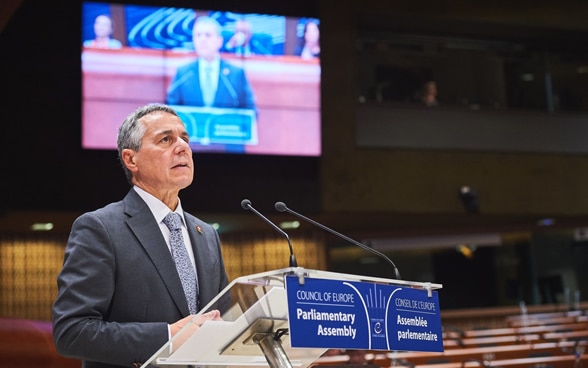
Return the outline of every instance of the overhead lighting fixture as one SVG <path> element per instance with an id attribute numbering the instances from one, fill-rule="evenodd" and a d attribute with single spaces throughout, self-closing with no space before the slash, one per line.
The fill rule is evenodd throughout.
<path id="1" fill-rule="evenodd" d="M 522 81 L 526 82 L 530 82 L 535 80 L 535 75 L 531 73 L 524 73 L 520 75 Z"/>
<path id="2" fill-rule="evenodd" d="M 284 221 L 286 222 L 282 222 L 279 224 L 280 228 L 285 229 L 283 230 L 290 229 L 296 229 L 300 227 L 300 222 L 298 221 Z"/>
<path id="3" fill-rule="evenodd" d="M 466 258 L 468 259 L 472 259 L 473 258 L 476 247 L 475 245 L 465 244 L 461 244 L 456 247 L 457 252 L 461 254 Z"/>
<path id="4" fill-rule="evenodd" d="M 467 185 L 464 185 L 459 188 L 459 197 L 463 205 L 465 210 L 469 213 L 479 213 L 479 204 L 478 195 L 477 191 L 473 188 Z"/>
<path id="5" fill-rule="evenodd" d="M 542 218 L 544 219 L 540 219 L 537 221 L 537 225 L 542 226 L 551 226 L 555 224 L 555 219 L 551 218 Z"/>
<path id="6" fill-rule="evenodd" d="M 35 223 L 31 225 L 31 230 L 34 231 L 49 231 L 53 229 L 54 228 L 54 224 L 52 223 Z"/>

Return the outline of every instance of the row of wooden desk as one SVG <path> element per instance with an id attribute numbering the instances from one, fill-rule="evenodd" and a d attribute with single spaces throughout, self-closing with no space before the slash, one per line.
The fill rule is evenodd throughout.
<path id="1" fill-rule="evenodd" d="M 484 329 L 479 329 L 463 331 L 454 330 L 452 331 L 445 331 L 443 335 L 444 339 L 487 337 L 493 336 L 516 335 L 551 333 L 557 333 L 565 331 L 588 330 L 588 321 L 574 320 L 570 323 L 558 324 L 536 325 L 531 326 L 511 327 Z"/>
<path id="2" fill-rule="evenodd" d="M 545 313 L 534 315 L 510 316 L 504 319 L 504 327 L 490 329 L 444 330 L 444 352 L 416 352 L 406 351 L 386 352 L 366 351 L 365 362 L 373 366 L 384 367 L 403 366 L 441 368 L 466 367 L 543 367 L 548 368 L 571 367 L 579 367 L 588 362 L 588 354 L 584 354 L 588 343 L 588 317 L 583 311 Z M 322 357 L 314 363 L 318 366 L 348 364 L 348 357 L 343 354 Z"/>
<path id="3" fill-rule="evenodd" d="M 449 349 L 442 353 L 426 352 L 406 352 L 370 353 L 366 354 L 365 362 L 371 365 L 382 367 L 407 366 L 414 367 L 450 368 L 457 367 L 476 367 L 480 366 L 491 367 L 530 367 L 543 363 L 546 367 L 575 367 L 575 364 L 588 362 L 588 354 L 584 354 L 586 344 L 575 342 L 562 342 L 560 343 L 548 343 L 526 344 L 456 349 Z M 348 357 L 344 355 L 337 356 L 321 357 L 315 362 L 314 366 L 321 366 L 344 365 L 349 363 Z"/>

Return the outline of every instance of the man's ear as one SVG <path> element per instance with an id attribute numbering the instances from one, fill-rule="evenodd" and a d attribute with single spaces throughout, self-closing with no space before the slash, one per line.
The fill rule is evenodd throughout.
<path id="1" fill-rule="evenodd" d="M 135 151 L 134 151 L 130 149 L 123 149 L 121 153 L 122 160 L 124 164 L 128 169 L 132 171 L 135 167 L 136 169 Z"/>

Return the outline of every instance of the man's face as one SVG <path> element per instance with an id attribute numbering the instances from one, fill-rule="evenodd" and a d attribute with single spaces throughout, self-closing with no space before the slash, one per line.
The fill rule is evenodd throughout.
<path id="1" fill-rule="evenodd" d="M 190 185 L 193 181 L 194 167 L 191 149 L 188 143 L 189 139 L 188 134 L 182 121 L 176 116 L 167 112 L 157 111 L 141 117 L 141 122 L 146 129 L 140 150 L 134 153 L 133 160 L 135 165 L 134 178 L 139 186 L 157 196 L 169 192 L 176 192 Z"/>
<path id="2" fill-rule="evenodd" d="M 313 43 L 317 43 L 319 40 L 320 36 L 320 32 L 318 27 L 315 23 L 311 22 L 307 24 L 307 26 L 304 37 L 305 37 L 306 42 Z"/>
<path id="3" fill-rule="evenodd" d="M 198 23 L 198 21 L 195 25 L 193 32 L 193 41 L 197 55 L 211 61 L 214 58 L 218 55 L 223 43 L 223 39 L 221 35 L 218 34 L 216 27 L 212 24 L 204 22 Z"/>
<path id="4" fill-rule="evenodd" d="M 94 27 L 94 29 L 96 36 L 101 37 L 107 37 L 111 35 L 112 31 L 112 24 L 111 19 L 103 15 L 99 15 L 95 20 Z"/>
<path id="5" fill-rule="evenodd" d="M 249 22 L 242 20 L 238 20 L 235 24 L 235 33 L 241 33 L 245 36 L 245 40 L 248 41 L 251 37 L 252 34 L 251 29 L 251 25 Z"/>

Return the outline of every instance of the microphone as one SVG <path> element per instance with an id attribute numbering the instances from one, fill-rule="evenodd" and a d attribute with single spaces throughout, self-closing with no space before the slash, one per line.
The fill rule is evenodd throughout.
<path id="1" fill-rule="evenodd" d="M 190 70 L 177 80 L 171 83 L 168 88 L 166 93 L 167 95 L 167 103 L 173 105 L 180 104 L 175 100 L 179 100 L 179 97 L 173 96 L 178 88 L 186 82 L 186 81 L 194 76 L 194 71 Z"/>
<path id="2" fill-rule="evenodd" d="M 281 202 L 275 202 L 275 209 L 280 212 L 287 212 L 296 216 L 337 236 L 370 252 L 375 254 L 384 259 L 391 264 L 394 270 L 395 276 L 396 279 L 401 280 L 400 274 L 398 269 L 391 259 L 384 254 L 357 241 L 352 239 L 309 218 L 294 211 L 287 207 L 285 203 Z"/>
<path id="3" fill-rule="evenodd" d="M 242 199 L 241 204 L 242 208 L 246 210 L 250 210 L 269 224 L 275 229 L 285 237 L 288 243 L 290 252 L 290 256 L 289 263 L 290 267 L 298 267 L 297 262 L 295 257 L 290 239 L 287 233 L 285 232 L 279 227 L 264 216 L 254 208 L 251 206 L 251 201 L 247 199 Z"/>
<path id="4" fill-rule="evenodd" d="M 230 72 L 228 68 L 222 68 L 224 69 L 220 71 L 220 79 L 223 84 L 227 89 L 233 100 L 235 106 L 239 107 L 239 98 L 236 91 L 234 86 L 233 86 L 225 73 L 226 73 Z"/>

